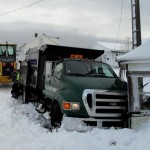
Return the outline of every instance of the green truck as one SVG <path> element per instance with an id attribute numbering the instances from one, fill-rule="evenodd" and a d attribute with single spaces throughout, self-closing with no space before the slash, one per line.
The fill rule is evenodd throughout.
<path id="1" fill-rule="evenodd" d="M 31 102 L 36 105 L 36 110 L 40 113 L 48 112 L 51 119 L 51 125 L 55 128 L 60 127 L 63 119 L 65 117 L 73 119 L 77 119 L 83 125 L 87 126 L 110 127 L 127 127 L 129 126 L 127 114 L 128 110 L 127 93 L 127 84 L 118 77 L 113 70 L 108 64 L 94 60 L 105 52 L 102 50 L 97 50 L 81 48 L 70 47 L 54 45 L 43 45 L 42 47 L 30 49 L 27 54 L 27 61 L 23 61 L 21 64 L 21 73 L 19 83 L 22 88 L 22 98 L 25 103 Z"/>

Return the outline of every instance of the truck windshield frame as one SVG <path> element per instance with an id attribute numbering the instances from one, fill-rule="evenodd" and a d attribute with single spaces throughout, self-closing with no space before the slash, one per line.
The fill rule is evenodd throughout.
<path id="1" fill-rule="evenodd" d="M 118 78 L 118 77 L 111 67 L 108 65 L 104 63 L 95 61 L 87 60 L 67 60 L 65 64 L 65 74 L 71 76 L 85 76 L 96 77 L 113 78 Z"/>

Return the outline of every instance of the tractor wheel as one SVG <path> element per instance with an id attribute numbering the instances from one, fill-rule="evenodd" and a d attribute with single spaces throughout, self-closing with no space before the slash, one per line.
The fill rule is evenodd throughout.
<path id="1" fill-rule="evenodd" d="M 51 123 L 52 127 L 57 128 L 59 128 L 61 125 L 61 123 L 63 115 L 60 108 L 59 104 L 56 102 L 54 102 L 53 106 L 52 104 L 51 113 Z"/>

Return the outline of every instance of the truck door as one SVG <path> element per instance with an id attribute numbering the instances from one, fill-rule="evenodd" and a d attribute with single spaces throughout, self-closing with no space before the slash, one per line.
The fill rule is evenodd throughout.
<path id="1" fill-rule="evenodd" d="M 60 80 L 62 72 L 63 66 L 63 64 L 59 62 L 60 63 L 56 63 L 53 70 L 52 74 L 49 79 L 50 80 L 46 80 L 45 83 L 45 92 L 44 93 L 50 97 L 52 100 L 54 97 L 56 92 L 58 91 L 59 87 Z"/>

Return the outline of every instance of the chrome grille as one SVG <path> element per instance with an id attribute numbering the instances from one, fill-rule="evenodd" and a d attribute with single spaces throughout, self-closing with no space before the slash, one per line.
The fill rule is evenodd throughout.
<path id="1" fill-rule="evenodd" d="M 111 92 L 102 90 L 85 90 L 83 94 L 83 99 L 85 107 L 89 115 L 89 116 L 94 117 L 120 117 L 124 116 L 124 115 L 127 111 L 128 104 L 127 103 L 127 97 L 126 93 Z"/>

